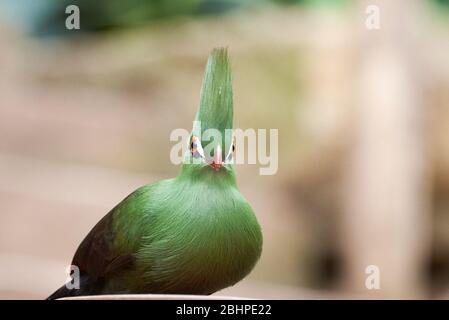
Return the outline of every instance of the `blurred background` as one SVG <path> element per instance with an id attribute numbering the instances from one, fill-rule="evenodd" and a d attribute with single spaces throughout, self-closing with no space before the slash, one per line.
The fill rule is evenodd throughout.
<path id="1" fill-rule="evenodd" d="M 250 276 L 235 286 L 216 294 L 260 298 L 449 298 L 449 0 L 352 1 L 348 0 L 175 0 L 167 1 L 9 0 L 0 3 L 0 298 L 44 299 L 66 280 L 65 270 L 82 238 L 103 215 L 138 186 L 176 175 L 180 168 L 170 163 L 170 132 L 177 127 L 190 130 L 199 99 L 199 92 L 207 56 L 214 46 L 228 46 L 234 70 L 235 128 L 279 128 L 279 171 L 273 176 L 259 176 L 259 165 L 237 165 L 238 185 L 255 210 L 264 232 L 263 256 Z M 73 3 L 80 7 L 81 30 L 67 30 L 65 7 Z M 379 6 L 380 29 L 371 30 L 366 27 L 368 5 Z M 366 285 L 368 266 L 378 266 L 381 288 L 369 290 Z"/>

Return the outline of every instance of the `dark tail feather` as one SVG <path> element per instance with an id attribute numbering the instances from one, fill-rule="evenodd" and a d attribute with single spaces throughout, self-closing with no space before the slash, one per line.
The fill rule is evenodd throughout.
<path id="1" fill-rule="evenodd" d="M 73 296 L 73 291 L 75 291 L 75 289 L 69 289 L 65 286 L 67 285 L 63 285 L 48 297 L 47 298 L 46 300 L 53 300 L 65 297 L 68 297 Z"/>
<path id="2" fill-rule="evenodd" d="M 49 296 L 46 300 L 53 300 L 62 298 L 67 297 L 72 297 L 90 295 L 100 294 L 102 286 L 101 280 L 91 284 L 87 275 L 82 275 L 80 279 L 80 289 L 73 288 L 73 289 L 69 288 L 66 284 L 62 286 Z"/>

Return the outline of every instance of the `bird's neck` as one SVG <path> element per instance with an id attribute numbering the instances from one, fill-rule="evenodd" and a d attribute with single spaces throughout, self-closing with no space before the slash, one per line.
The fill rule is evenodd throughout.
<path id="1" fill-rule="evenodd" d="M 208 166 L 195 165 L 191 164 L 184 164 L 179 175 L 178 174 L 177 180 L 181 182 L 198 183 L 205 183 L 213 187 L 236 187 L 236 179 L 235 174 L 233 168 L 222 168 L 217 171 Z"/>

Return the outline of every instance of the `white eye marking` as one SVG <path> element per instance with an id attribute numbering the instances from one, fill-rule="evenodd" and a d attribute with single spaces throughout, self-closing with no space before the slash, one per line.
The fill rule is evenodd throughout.
<path id="1" fill-rule="evenodd" d="M 230 147 L 225 159 L 225 163 L 231 163 L 233 162 L 233 158 L 235 151 L 235 136 L 233 139 L 233 142 Z"/>
<path id="2" fill-rule="evenodd" d="M 205 159 L 204 152 L 203 148 L 202 148 L 200 140 L 196 136 L 192 136 L 191 143 L 191 152 L 193 157 L 196 158 L 201 158 Z"/>

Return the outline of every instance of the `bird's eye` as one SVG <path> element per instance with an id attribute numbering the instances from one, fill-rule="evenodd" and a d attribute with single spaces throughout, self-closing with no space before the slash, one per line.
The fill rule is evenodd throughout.
<path id="1" fill-rule="evenodd" d="M 190 149 L 193 155 L 195 153 L 196 149 L 196 137 L 194 136 L 193 135 L 191 141 L 190 145 Z"/>
<path id="2" fill-rule="evenodd" d="M 192 136 L 190 147 L 191 152 L 193 157 L 196 158 L 203 158 L 204 160 L 204 152 L 201 145 L 200 141 L 197 136 Z"/>

